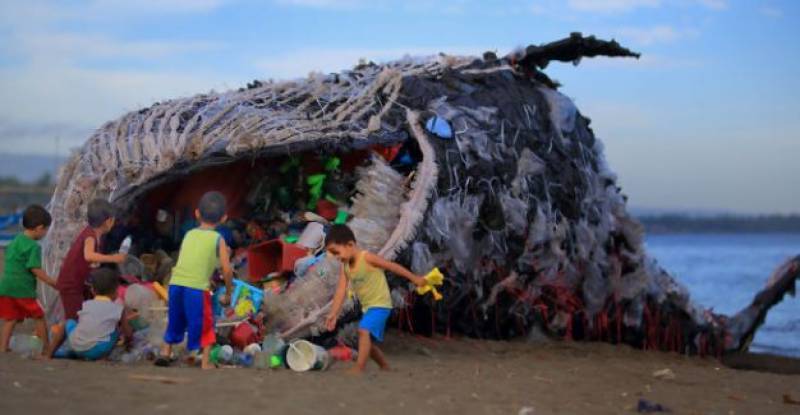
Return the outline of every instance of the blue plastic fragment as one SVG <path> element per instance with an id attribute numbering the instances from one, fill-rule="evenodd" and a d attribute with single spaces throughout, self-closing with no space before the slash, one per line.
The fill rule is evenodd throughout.
<path id="1" fill-rule="evenodd" d="M 453 138 L 453 131 L 451 126 L 449 122 L 437 116 L 432 116 L 426 123 L 426 129 L 430 132 L 439 137 L 445 139 L 449 139 Z"/>
<path id="2" fill-rule="evenodd" d="M 411 155 L 407 152 L 400 156 L 398 160 L 399 164 L 406 166 L 408 165 L 412 165 L 414 162 L 413 157 L 412 159 Z"/>

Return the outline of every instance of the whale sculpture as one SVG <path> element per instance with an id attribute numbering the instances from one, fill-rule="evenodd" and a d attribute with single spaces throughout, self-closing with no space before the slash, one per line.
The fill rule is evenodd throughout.
<path id="1" fill-rule="evenodd" d="M 488 51 L 482 58 L 442 55 L 425 58 L 407 58 L 384 64 L 365 63 L 337 74 L 310 74 L 307 78 L 282 82 L 256 81 L 242 89 L 169 100 L 127 114 L 100 127 L 62 168 L 50 206 L 55 220 L 44 247 L 46 269 L 54 275 L 72 239 L 81 229 L 87 201 L 100 196 L 124 207 L 142 203 L 148 193 L 169 182 L 246 159 L 280 163 L 289 156 L 311 152 L 344 154 L 377 146 L 409 145 L 417 156 L 412 175 L 399 174 L 378 158 L 361 172 L 350 223 L 362 243 L 388 258 L 398 260 L 422 275 L 438 265 L 447 276 L 441 302 L 414 296 L 410 287 L 393 285 L 397 322 L 405 330 L 505 339 L 545 332 L 554 337 L 627 343 L 642 348 L 704 354 L 746 349 L 770 307 L 791 291 L 800 272 L 797 257 L 783 265 L 749 307 L 733 317 L 718 315 L 693 302 L 687 289 L 649 257 L 643 244 L 643 227 L 626 211 L 626 200 L 586 117 L 557 89 L 558 84 L 543 72 L 551 61 L 578 62 L 583 58 L 598 56 L 639 57 L 619 44 L 574 34 L 560 41 L 523 48 L 501 58 Z M 336 263 L 327 262 L 328 274 L 298 279 L 285 294 L 267 304 L 270 326 L 289 338 L 317 333 L 330 305 L 336 277 Z M 59 309 L 53 296 L 47 297 L 51 311 Z"/>

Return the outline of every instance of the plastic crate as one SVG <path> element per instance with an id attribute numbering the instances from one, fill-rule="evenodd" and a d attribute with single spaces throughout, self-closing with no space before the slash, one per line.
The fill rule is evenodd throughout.
<path id="1" fill-rule="evenodd" d="M 249 248 L 247 252 L 248 264 L 248 277 L 250 281 L 256 283 L 262 281 L 265 277 L 274 272 L 282 273 L 293 272 L 295 261 L 307 255 L 306 250 L 298 245 L 286 243 L 280 239 L 276 239 L 254 245 Z"/>

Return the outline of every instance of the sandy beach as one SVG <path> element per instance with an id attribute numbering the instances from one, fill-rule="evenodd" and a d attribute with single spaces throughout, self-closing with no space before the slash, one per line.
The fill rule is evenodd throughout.
<path id="1" fill-rule="evenodd" d="M 731 370 L 713 359 L 690 358 L 658 352 L 647 352 L 604 344 L 495 342 L 464 339 L 445 340 L 414 337 L 394 331 L 388 341 L 386 351 L 396 371 L 379 373 L 373 366 L 365 376 L 353 377 L 345 373 L 346 364 L 338 364 L 324 372 L 294 373 L 286 369 L 268 370 L 223 368 L 206 372 L 194 368 L 157 368 L 145 363 L 133 366 L 60 360 L 33 361 L 9 354 L 0 357 L 0 412 L 9 413 L 141 414 L 146 413 L 331 413 L 352 414 L 463 413 L 494 414 L 604 414 L 635 413 L 639 399 L 661 404 L 679 414 L 787 414 L 800 412 L 800 406 L 784 403 L 783 394 L 800 399 L 800 376 L 783 375 Z M 652 373 L 669 368 L 675 379 L 658 379 Z"/>

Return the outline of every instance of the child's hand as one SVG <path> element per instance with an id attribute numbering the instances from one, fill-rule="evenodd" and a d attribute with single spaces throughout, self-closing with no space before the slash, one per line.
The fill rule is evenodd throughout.
<path id="1" fill-rule="evenodd" d="M 224 306 L 226 306 L 230 305 L 231 299 L 230 295 L 227 291 L 226 293 L 224 293 L 220 299 L 220 304 Z"/>
<path id="2" fill-rule="evenodd" d="M 419 287 L 421 287 L 427 285 L 427 282 L 424 277 L 419 276 L 415 276 L 415 278 L 411 280 L 413 284 Z"/>
<path id="3" fill-rule="evenodd" d="M 116 254 L 112 255 L 111 254 L 112 260 L 115 263 L 120 264 L 124 263 L 127 258 L 127 254 L 119 253 Z"/>
<path id="4" fill-rule="evenodd" d="M 337 322 L 337 318 L 338 319 L 336 315 L 329 315 L 326 320 L 325 326 L 328 331 L 334 331 L 336 327 Z"/>

